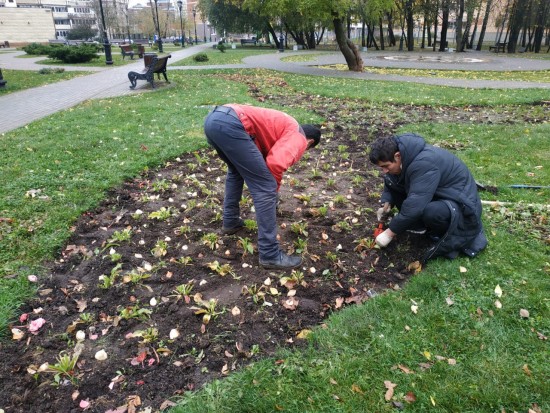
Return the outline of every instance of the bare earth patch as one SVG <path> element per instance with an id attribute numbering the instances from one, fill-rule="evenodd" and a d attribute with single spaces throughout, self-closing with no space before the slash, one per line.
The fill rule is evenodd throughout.
<path id="1" fill-rule="evenodd" d="M 397 126 L 359 106 L 362 117 L 354 116 L 342 102 L 315 101 L 303 96 L 302 104 L 319 111 L 329 120 L 324 131 L 324 142 L 287 173 L 281 192 L 282 203 L 278 219 L 281 248 L 304 256 L 304 266 L 292 272 L 272 272 L 258 266 L 252 199 L 246 191 L 242 201 L 242 216 L 251 227 L 231 236 L 220 235 L 225 173 L 223 164 L 210 149 L 189 153 L 114 190 L 97 210 L 84 214 L 75 225 L 73 236 L 52 266 L 48 277 L 39 278 L 39 295 L 21 310 L 20 322 L 11 326 L 19 332 L 15 340 L 1 346 L 2 407 L 8 412 L 123 412 L 150 407 L 153 412 L 169 407 L 176 398 L 216 378 L 223 377 L 261 357 L 273 356 L 278 348 L 299 346 L 308 330 L 320 324 L 330 313 L 366 300 L 388 288 L 399 288 L 416 271 L 408 265 L 420 258 L 428 243 L 421 235 L 402 236 L 385 251 L 373 247 L 373 234 L 382 180 L 369 162 L 365 150 L 378 130 L 389 133 Z M 484 118 L 476 110 L 467 110 L 454 115 L 459 119 Z M 401 108 L 411 121 L 420 115 L 418 109 Z"/>

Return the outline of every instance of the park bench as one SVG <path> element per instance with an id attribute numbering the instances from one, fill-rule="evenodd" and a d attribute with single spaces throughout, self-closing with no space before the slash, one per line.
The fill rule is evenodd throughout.
<path id="1" fill-rule="evenodd" d="M 3 41 L 5 42 L 0 42 L 0 48 L 9 48 L 10 46 L 9 42 L 7 41 Z"/>
<path id="2" fill-rule="evenodd" d="M 507 42 L 498 42 L 493 46 L 489 46 L 489 51 L 493 51 L 494 50 L 497 54 L 500 51 L 504 52 L 507 44 Z"/>
<path id="3" fill-rule="evenodd" d="M 145 51 L 145 46 L 142 44 L 138 44 L 136 45 L 139 58 L 143 58 Z"/>
<path id="4" fill-rule="evenodd" d="M 257 44 L 257 40 L 256 38 L 252 38 L 250 39 L 240 39 L 240 42 L 242 46 L 246 45 L 247 44 L 251 44 L 255 45 Z"/>
<path id="5" fill-rule="evenodd" d="M 166 55 L 162 57 L 153 56 L 150 62 L 141 73 L 132 71 L 127 74 L 131 84 L 130 88 L 132 89 L 136 88 L 137 80 L 145 80 L 151 84 L 152 88 L 155 88 L 154 81 L 154 74 L 156 73 L 159 80 L 162 73 L 167 83 L 171 83 L 168 80 L 166 71 L 167 61 L 172 55 Z"/>
<path id="6" fill-rule="evenodd" d="M 119 45 L 123 59 L 123 61 L 126 56 L 130 56 L 130 57 L 133 61 L 134 52 L 132 46 L 129 44 L 122 44 L 120 45 Z"/>

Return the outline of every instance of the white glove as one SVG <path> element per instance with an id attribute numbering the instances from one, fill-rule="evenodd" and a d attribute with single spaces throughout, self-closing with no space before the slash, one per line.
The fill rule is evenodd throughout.
<path id="1" fill-rule="evenodd" d="M 377 218 L 378 222 L 384 222 L 387 217 L 391 209 L 391 205 L 387 202 L 385 202 L 383 206 L 377 210 Z"/>
<path id="2" fill-rule="evenodd" d="M 385 247 L 392 241 L 393 237 L 389 229 L 386 229 L 386 230 L 376 237 L 375 241 L 377 245 L 381 247 Z"/>

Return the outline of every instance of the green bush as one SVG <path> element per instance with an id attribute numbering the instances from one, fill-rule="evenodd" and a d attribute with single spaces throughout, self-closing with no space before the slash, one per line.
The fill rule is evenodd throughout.
<path id="1" fill-rule="evenodd" d="M 85 63 L 98 58 L 96 47 L 91 45 L 83 45 L 76 46 L 65 46 L 58 48 L 54 48 L 48 53 L 48 57 L 52 59 L 59 60 L 65 63 Z"/>
<path id="2" fill-rule="evenodd" d="M 30 43 L 29 45 L 25 46 L 22 48 L 27 54 L 32 55 L 47 55 L 55 48 L 51 46 L 60 46 L 58 45 L 45 45 L 38 43 Z"/>
<path id="3" fill-rule="evenodd" d="M 209 59 L 206 53 L 198 53 L 192 58 L 197 62 L 205 62 L 209 60 Z"/>
<path id="4" fill-rule="evenodd" d="M 44 74 L 44 75 L 56 73 L 62 73 L 66 70 L 63 68 L 43 68 L 38 71 L 39 74 Z"/>
<path id="5" fill-rule="evenodd" d="M 226 47 L 224 43 L 223 42 L 219 42 L 221 43 L 218 43 L 217 48 L 220 52 L 225 53 Z"/>

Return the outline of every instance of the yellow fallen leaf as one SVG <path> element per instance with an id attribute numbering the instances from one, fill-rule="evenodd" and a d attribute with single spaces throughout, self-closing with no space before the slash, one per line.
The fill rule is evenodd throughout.
<path id="1" fill-rule="evenodd" d="M 501 287 L 497 284 L 497 285 L 494 290 L 495 295 L 499 298 L 502 296 L 502 291 Z"/>
<path id="2" fill-rule="evenodd" d="M 312 331 L 307 329 L 303 329 L 298 333 L 296 337 L 299 339 L 306 339 Z"/>
<path id="3" fill-rule="evenodd" d="M 427 351 L 424 351 L 423 353 L 424 357 L 428 360 L 431 360 L 431 353 Z"/>
<path id="4" fill-rule="evenodd" d="M 431 396 L 430 395 L 430 400 L 433 406 L 437 405 L 436 404 L 436 403 L 433 397 Z"/>
<path id="5" fill-rule="evenodd" d="M 354 384 L 352 384 L 351 391 L 355 393 L 364 394 L 364 393 L 358 385 Z"/>
<path id="6" fill-rule="evenodd" d="M 13 336 L 13 340 L 20 340 L 24 337 L 25 333 L 21 330 L 16 328 L 12 328 L 11 333 L 12 331 Z"/>
<path id="7" fill-rule="evenodd" d="M 418 308 L 418 306 L 416 305 L 411 305 L 411 307 L 410 307 L 412 312 L 415 314 L 417 314 Z"/>
<path id="8" fill-rule="evenodd" d="M 460 273 L 464 273 L 468 271 L 467 270 L 465 267 L 461 266 L 459 268 Z"/>
<path id="9" fill-rule="evenodd" d="M 454 303 L 454 301 L 449 297 L 447 297 L 446 300 L 447 305 L 452 306 Z"/>
<path id="10" fill-rule="evenodd" d="M 502 307 L 502 303 L 498 300 L 496 300 L 494 304 L 496 308 L 501 309 Z"/>

